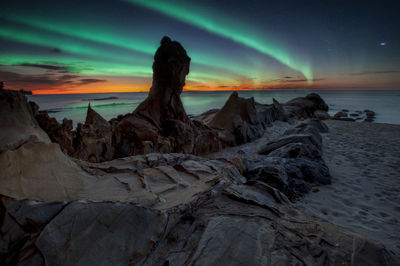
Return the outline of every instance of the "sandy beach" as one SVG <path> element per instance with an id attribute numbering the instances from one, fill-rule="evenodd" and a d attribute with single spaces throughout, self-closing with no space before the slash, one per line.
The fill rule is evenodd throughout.
<path id="1" fill-rule="evenodd" d="M 301 200 L 296 202 L 296 206 L 303 211 L 324 219 L 334 224 L 382 243 L 399 261 L 400 257 L 400 136 L 400 125 L 372 123 L 359 123 L 329 120 L 325 123 L 329 126 L 329 133 L 323 134 L 323 157 L 329 167 L 332 177 L 332 184 L 319 187 L 317 192 L 308 194 Z"/>

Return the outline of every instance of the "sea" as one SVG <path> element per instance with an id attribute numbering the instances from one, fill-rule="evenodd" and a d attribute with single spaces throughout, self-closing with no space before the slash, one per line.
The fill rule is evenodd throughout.
<path id="1" fill-rule="evenodd" d="M 318 91 L 296 90 L 259 90 L 255 91 L 238 91 L 239 96 L 247 98 L 254 97 L 255 101 L 264 104 L 271 104 L 273 98 L 282 103 L 286 102 L 296 97 L 303 97 L 312 92 L 318 93 L 325 101 L 329 107 L 329 112 L 332 116 L 337 112 L 343 109 L 347 109 L 350 113 L 367 109 L 374 111 L 376 114 L 376 118 L 374 122 L 381 123 L 400 124 L 400 90 L 380 90 L 373 91 L 369 90 L 363 91 L 359 90 L 355 91 L 331 90 Z M 79 123 L 84 122 L 86 115 L 88 104 L 90 103 L 92 108 L 108 120 L 122 114 L 132 113 L 138 105 L 147 97 L 148 92 L 133 92 L 131 93 L 116 93 L 45 95 L 28 95 L 29 100 L 35 102 L 40 106 L 40 110 L 47 110 L 51 116 L 61 121 L 65 118 L 72 119 L 75 127 Z M 181 98 L 186 111 L 190 115 L 198 115 L 208 110 L 216 108 L 221 108 L 227 100 L 232 92 L 230 91 L 185 91 L 181 94 Z"/>

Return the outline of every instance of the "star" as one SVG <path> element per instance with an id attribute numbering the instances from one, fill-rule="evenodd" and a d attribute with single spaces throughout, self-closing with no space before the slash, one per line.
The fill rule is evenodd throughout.
<path id="1" fill-rule="evenodd" d="M 388 44 L 386 42 L 382 42 L 381 41 L 380 46 L 386 46 Z"/>

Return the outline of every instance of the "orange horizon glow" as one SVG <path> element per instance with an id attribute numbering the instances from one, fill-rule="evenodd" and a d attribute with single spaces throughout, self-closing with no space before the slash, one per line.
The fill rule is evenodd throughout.
<path id="1" fill-rule="evenodd" d="M 218 86 L 214 84 L 209 84 L 195 83 L 188 81 L 186 85 L 183 89 L 183 91 L 253 91 L 257 90 L 262 91 L 296 90 L 342 90 L 351 89 L 358 90 L 356 88 L 337 86 L 334 84 L 330 84 L 326 82 L 317 82 L 320 84 L 308 85 L 306 83 L 299 82 L 299 84 L 282 83 L 258 84 L 244 84 L 225 86 Z M 134 84 L 126 82 L 121 83 L 115 82 L 108 82 L 103 84 L 92 84 L 79 87 L 68 88 L 63 86 L 59 87 L 53 87 L 46 89 L 39 89 L 25 90 L 32 92 L 32 95 L 72 94 L 91 94 L 114 93 L 150 92 L 151 84 Z M 370 87 L 362 87 L 361 90 L 376 90 L 376 88 Z M 18 90 L 16 86 L 7 89 Z M 396 90 L 399 88 L 385 88 L 392 90 Z"/>

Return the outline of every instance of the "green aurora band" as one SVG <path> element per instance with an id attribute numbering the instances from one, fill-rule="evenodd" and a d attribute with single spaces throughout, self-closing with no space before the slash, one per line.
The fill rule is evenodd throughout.
<path id="1" fill-rule="evenodd" d="M 69 72 L 87 75 L 135 76 L 140 77 L 151 77 L 152 73 L 151 64 L 151 57 L 147 55 L 147 59 L 139 59 L 127 54 L 121 54 L 121 52 L 112 52 L 112 50 L 104 49 L 64 38 L 59 38 L 53 35 L 31 30 L 0 26 L 0 37 L 10 40 L 50 48 L 56 47 L 75 56 L 54 55 L 48 56 L 38 56 L 14 54 L 4 54 L 0 55 L 0 63 L 4 65 L 12 66 L 24 64 L 47 64 L 51 62 L 56 65 L 65 66 Z M 224 75 L 219 75 L 213 74 L 207 71 L 207 66 L 203 66 L 199 65 L 189 75 L 189 80 L 197 82 L 214 81 L 219 81 L 228 82 L 237 77 L 236 75 L 218 70 Z M 77 55 L 86 56 L 90 59 L 77 57 Z"/>
<path id="2" fill-rule="evenodd" d="M 72 21 L 64 22 L 41 17 L 37 17 L 31 14 L 5 14 L 4 18 L 10 21 L 33 27 L 51 32 L 102 44 L 108 45 L 112 47 L 117 47 L 124 48 L 136 53 L 141 53 L 141 58 L 143 55 L 152 56 L 157 48 L 157 43 L 138 41 L 139 38 L 122 37 L 103 28 L 99 30 L 99 26 L 94 26 L 89 23 L 84 23 L 76 24 Z M 39 37 L 37 32 L 27 31 L 26 30 L 17 32 L 18 29 L 2 27 L 0 25 L 0 37 L 21 42 L 49 47 L 50 44 L 68 52 L 91 56 L 98 56 L 101 58 L 107 57 L 109 59 L 120 59 L 126 61 L 128 55 L 115 54 L 117 53 L 110 54 L 110 51 L 85 44 L 81 45 L 66 41 L 63 37 L 62 41 L 58 40 L 54 37 L 47 34 Z M 240 65 L 238 62 L 234 62 L 228 58 L 222 58 L 192 51 L 190 55 L 194 63 L 206 66 L 228 70 L 231 74 L 236 73 L 236 75 L 250 77 L 256 75 L 250 66 Z M 140 62 L 131 61 L 131 63 L 145 63 L 144 61 Z M 257 77 L 261 79 L 262 74 L 260 73 Z M 82 24 L 87 25 L 83 28 Z M 221 81 L 226 79 L 220 78 Z M 132 58 L 132 54 L 128 57 Z M 222 76 L 226 75 L 222 72 Z"/>
<path id="3" fill-rule="evenodd" d="M 282 49 L 275 45 L 263 42 L 254 36 L 247 36 L 249 35 L 246 31 L 242 30 L 245 27 L 242 26 L 238 28 L 238 21 L 233 20 L 221 19 L 221 16 L 210 16 L 211 12 L 203 12 L 203 14 L 192 12 L 193 10 L 200 11 L 200 7 L 194 7 L 184 6 L 188 2 L 183 2 L 179 6 L 164 0 L 124 0 L 126 1 L 153 10 L 203 29 L 215 34 L 219 35 L 254 49 L 264 54 L 272 57 L 283 64 L 293 69 L 302 73 L 310 84 L 312 82 L 313 76 L 311 68 L 309 65 L 299 62 L 289 56 L 289 54 Z M 235 27 L 229 26 L 230 25 L 235 25 Z"/>

